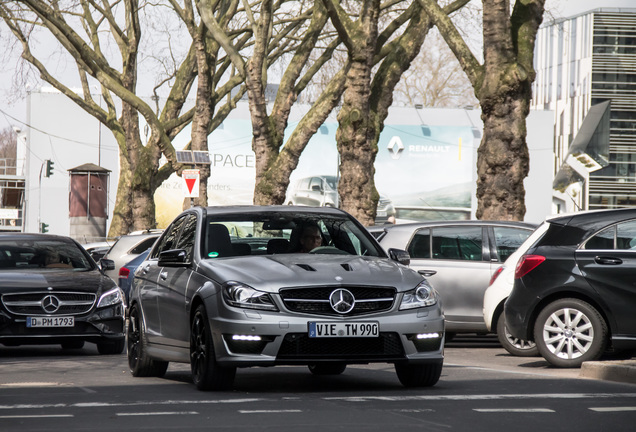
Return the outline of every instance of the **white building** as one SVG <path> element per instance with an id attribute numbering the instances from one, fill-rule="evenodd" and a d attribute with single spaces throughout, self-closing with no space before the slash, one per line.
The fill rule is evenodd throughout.
<path id="1" fill-rule="evenodd" d="M 571 17 L 545 23 L 538 33 L 535 50 L 535 66 L 537 76 L 533 89 L 533 108 L 553 111 L 555 132 L 553 173 L 555 178 L 554 187 L 554 212 L 588 209 L 616 208 L 636 205 L 636 8 L 600 8 Z"/>

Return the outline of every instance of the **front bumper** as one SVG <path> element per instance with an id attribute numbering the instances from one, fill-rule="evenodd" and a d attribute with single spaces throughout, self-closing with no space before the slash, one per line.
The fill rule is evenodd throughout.
<path id="1" fill-rule="evenodd" d="M 121 340 L 125 338 L 125 311 L 122 303 L 114 306 L 99 309 L 86 314 L 73 317 L 76 324 L 72 327 L 49 327 L 27 328 L 25 316 L 14 316 L 0 309 L 0 343 L 13 346 L 18 345 L 54 344 L 74 340 L 82 340 L 93 343 L 102 342 L 106 340 Z M 36 316 L 46 316 L 44 315 L 32 315 Z"/>
<path id="2" fill-rule="evenodd" d="M 331 317 L 307 315 L 297 315 L 231 308 L 223 305 L 218 315 L 210 318 L 216 357 L 220 365 L 239 367 L 284 365 L 304 365 L 322 362 L 341 362 L 349 364 L 384 363 L 441 363 L 443 359 L 444 333 L 444 317 L 438 306 L 404 311 L 365 315 L 352 318 Z M 372 338 L 354 337 L 309 338 L 309 322 L 378 322 L 380 335 Z"/>

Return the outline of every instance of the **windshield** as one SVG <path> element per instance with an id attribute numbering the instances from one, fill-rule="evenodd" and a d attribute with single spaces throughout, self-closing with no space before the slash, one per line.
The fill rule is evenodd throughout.
<path id="1" fill-rule="evenodd" d="M 252 214 L 228 215 L 212 215 L 208 217 L 203 244 L 202 256 L 210 258 L 219 258 L 231 256 L 258 255 L 267 255 L 285 253 L 300 253 L 343 254 L 365 256 L 385 256 L 382 251 L 356 223 L 346 216 L 305 213 L 298 213 L 290 211 Z"/>
<path id="2" fill-rule="evenodd" d="M 62 241 L 54 239 L 48 240 L 24 240 L 15 239 L 11 240 L 0 240 L 0 271 L 11 270 L 69 269 L 77 271 L 90 270 L 93 266 L 89 259 L 74 243 Z"/>

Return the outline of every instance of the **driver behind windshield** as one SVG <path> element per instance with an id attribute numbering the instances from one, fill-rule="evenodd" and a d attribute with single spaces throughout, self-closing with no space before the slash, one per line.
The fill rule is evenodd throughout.
<path id="1" fill-rule="evenodd" d="M 316 225 L 309 225 L 304 227 L 300 237 L 300 250 L 297 252 L 307 253 L 316 248 L 322 246 L 322 238 L 320 228 Z"/>

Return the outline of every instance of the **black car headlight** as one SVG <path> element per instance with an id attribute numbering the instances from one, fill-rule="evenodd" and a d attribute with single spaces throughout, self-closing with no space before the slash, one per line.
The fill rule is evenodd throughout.
<path id="1" fill-rule="evenodd" d="M 120 304 L 125 304 L 124 295 L 123 291 L 118 287 L 103 293 L 98 301 L 97 308 L 101 308 L 119 305 Z"/>
<path id="2" fill-rule="evenodd" d="M 274 311 L 278 310 L 271 297 L 268 293 L 256 290 L 250 286 L 237 282 L 232 281 L 225 283 L 222 290 L 223 294 L 223 297 L 227 304 L 237 307 L 255 309 Z"/>
<path id="3" fill-rule="evenodd" d="M 405 292 L 400 306 L 400 310 L 424 307 L 435 305 L 438 301 L 438 294 L 434 288 L 424 279 L 415 289 Z"/>

